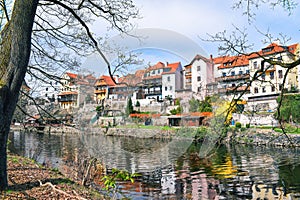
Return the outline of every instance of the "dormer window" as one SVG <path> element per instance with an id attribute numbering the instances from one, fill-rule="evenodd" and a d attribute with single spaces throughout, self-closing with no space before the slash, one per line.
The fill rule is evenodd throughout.
<path id="1" fill-rule="evenodd" d="M 271 52 L 273 49 L 273 47 L 270 47 L 262 49 L 262 52 L 265 53 Z"/>

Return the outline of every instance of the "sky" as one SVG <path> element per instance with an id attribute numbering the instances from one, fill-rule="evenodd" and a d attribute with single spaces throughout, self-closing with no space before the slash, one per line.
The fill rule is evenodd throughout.
<path id="1" fill-rule="evenodd" d="M 144 45 L 138 45 L 130 38 L 125 38 L 122 42 L 116 32 L 107 33 L 112 38 L 118 38 L 116 43 L 128 47 L 126 51 L 142 52 L 142 56 L 146 63 L 156 64 L 158 61 L 167 62 L 176 62 L 176 56 L 183 66 L 189 63 L 196 54 L 200 54 L 207 57 L 211 55 L 215 57 L 219 56 L 218 47 L 219 44 L 205 41 L 208 37 L 208 34 L 212 35 L 225 30 L 229 35 L 235 26 L 247 30 L 249 44 L 254 44 L 253 51 L 256 51 L 267 45 L 262 42 L 264 38 L 263 33 L 268 33 L 273 35 L 274 39 L 282 33 L 292 38 L 288 43 L 289 44 L 300 42 L 299 26 L 298 21 L 300 14 L 300 6 L 296 7 L 291 14 L 280 7 L 273 9 L 267 5 L 261 5 L 258 10 L 254 10 L 256 14 L 255 19 L 250 25 L 248 22 L 248 18 L 242 14 L 244 10 L 232 10 L 233 3 L 237 0 L 171 0 L 134 0 L 135 5 L 140 9 L 141 19 L 134 21 L 138 29 L 151 38 Z M 98 56 L 93 55 L 87 58 L 82 65 L 87 66 L 101 74 L 106 72 L 105 67 L 100 67 L 104 64 Z M 92 28 L 95 33 L 99 35 L 106 31 L 105 26 L 100 20 L 96 20 Z M 111 63 L 115 59 L 113 55 L 109 55 Z M 188 56 L 186 51 L 190 51 Z"/>

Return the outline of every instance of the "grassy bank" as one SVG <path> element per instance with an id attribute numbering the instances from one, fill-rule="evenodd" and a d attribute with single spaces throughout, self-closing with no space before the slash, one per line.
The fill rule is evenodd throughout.
<path id="1" fill-rule="evenodd" d="M 84 187 L 67 178 L 59 172 L 57 170 L 46 168 L 38 164 L 34 161 L 20 156 L 9 154 L 8 157 L 8 164 L 9 188 L 0 195 L 1 199 L 82 199 L 105 199 L 101 194 L 94 190 L 89 188 Z"/>

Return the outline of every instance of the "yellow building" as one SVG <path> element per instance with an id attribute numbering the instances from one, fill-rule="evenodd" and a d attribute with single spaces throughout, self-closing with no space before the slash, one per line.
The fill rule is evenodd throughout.
<path id="1" fill-rule="evenodd" d="M 94 97 L 97 104 L 98 104 L 106 98 L 108 98 L 109 90 L 112 87 L 116 85 L 115 83 L 110 76 L 102 75 L 96 81 L 94 85 Z"/>
<path id="2" fill-rule="evenodd" d="M 60 88 L 59 99 L 58 97 L 59 104 L 62 109 L 66 109 L 77 108 L 86 100 L 88 96 L 92 96 L 93 94 L 93 86 L 96 79 L 96 78 L 90 75 L 84 76 L 82 76 L 75 74 L 67 72 L 61 78 L 61 82 L 62 84 Z"/>

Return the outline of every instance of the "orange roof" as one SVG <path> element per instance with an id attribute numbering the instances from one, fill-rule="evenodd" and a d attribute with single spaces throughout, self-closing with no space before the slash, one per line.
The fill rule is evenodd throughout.
<path id="1" fill-rule="evenodd" d="M 246 66 L 249 65 L 249 56 L 243 55 L 239 55 L 241 56 L 226 56 L 218 57 L 213 59 L 214 64 L 220 64 L 220 67 L 219 65 L 218 69 L 231 68 L 242 66 Z"/>
<path id="2" fill-rule="evenodd" d="M 260 56 L 272 55 L 273 54 L 287 52 L 294 54 L 296 53 L 297 45 L 299 44 L 294 44 L 287 46 L 285 46 L 279 45 L 275 43 L 271 43 L 271 44 L 264 48 L 258 52 L 254 53 L 250 56 L 250 60 L 252 58 L 256 58 Z M 257 55 L 258 54 L 260 55 Z"/>
<path id="3" fill-rule="evenodd" d="M 178 68 L 179 67 L 181 63 L 179 62 L 174 63 L 168 64 L 166 68 L 171 68 L 170 71 L 166 72 L 161 73 L 163 74 L 170 74 L 175 73 Z"/>
<path id="4" fill-rule="evenodd" d="M 147 70 L 148 71 L 159 69 L 161 69 L 165 67 L 165 64 L 161 62 L 158 62 L 158 63 L 154 65 L 149 67 Z"/>
<path id="5" fill-rule="evenodd" d="M 144 74 L 145 70 L 138 70 L 134 73 L 136 74 L 129 74 L 125 76 L 119 78 L 119 84 L 116 86 L 126 86 L 124 85 L 134 86 L 142 82 L 142 78 Z"/>
<path id="6" fill-rule="evenodd" d="M 66 91 L 68 92 L 63 92 L 57 95 L 60 96 L 68 95 L 75 94 L 79 94 L 75 91 Z"/>
<path id="7" fill-rule="evenodd" d="M 106 85 L 111 86 L 115 86 L 116 85 L 110 76 L 105 75 L 101 75 L 103 76 L 100 76 L 98 80 L 97 80 L 95 84 L 96 86 L 99 85 L 101 80 L 105 82 Z"/>
<path id="8" fill-rule="evenodd" d="M 70 78 L 75 79 L 76 79 L 78 75 L 73 73 L 67 72 L 66 73 Z"/>

